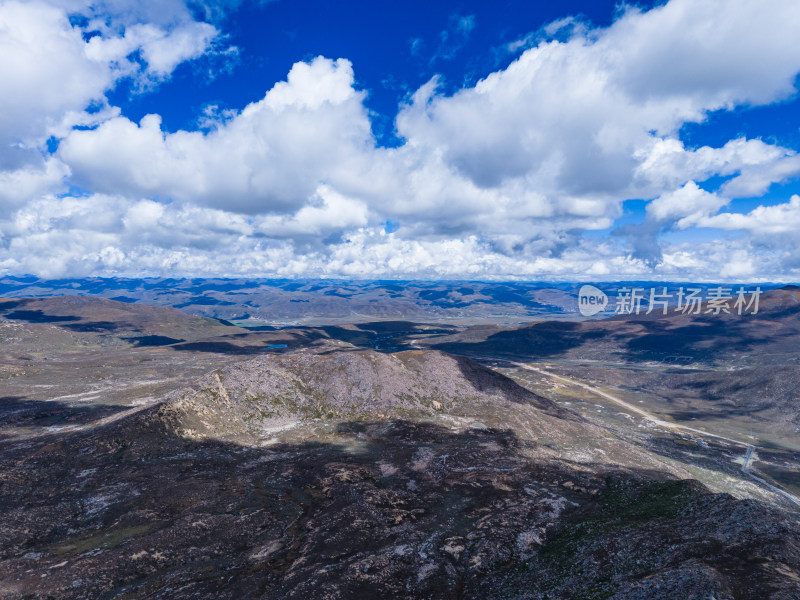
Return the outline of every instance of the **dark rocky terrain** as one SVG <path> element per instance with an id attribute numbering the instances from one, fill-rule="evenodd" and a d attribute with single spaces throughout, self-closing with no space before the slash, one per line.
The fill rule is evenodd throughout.
<path id="1" fill-rule="evenodd" d="M 143 416 L 145 423 L 51 444 L 25 454 L 13 453 L 4 471 L 2 560 L 4 597 L 113 598 L 577 598 L 796 598 L 800 590 L 796 577 L 800 563 L 797 523 L 786 515 L 753 501 L 712 494 L 695 482 L 664 477 L 662 473 L 597 465 L 577 465 L 537 456 L 536 443 L 519 439 L 509 430 L 458 428 L 409 421 L 321 423 L 303 432 L 304 441 L 274 443 L 263 449 L 213 441 L 193 442 L 174 436 Z"/>
<path id="2" fill-rule="evenodd" d="M 800 597 L 800 525 L 792 506 L 746 477 L 733 461 L 744 449 L 721 439 L 697 443 L 693 438 L 598 412 L 576 411 L 577 402 L 563 402 L 566 389 L 531 392 L 542 382 L 509 379 L 517 373 L 500 361 L 493 368 L 468 357 L 420 347 L 444 343 L 481 344 L 496 332 L 400 322 L 250 331 L 164 309 L 106 301 L 52 299 L 0 304 L 3 347 L 0 387 L 0 598 L 491 598 L 740 599 Z M 601 375 L 587 370 L 586 381 L 597 381 Z"/>

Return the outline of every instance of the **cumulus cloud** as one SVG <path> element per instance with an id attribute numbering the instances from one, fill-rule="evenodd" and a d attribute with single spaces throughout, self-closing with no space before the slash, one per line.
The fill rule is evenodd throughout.
<path id="1" fill-rule="evenodd" d="M 365 203 L 343 196 L 327 186 L 320 186 L 312 203 L 304 206 L 291 216 L 266 216 L 258 220 L 255 230 L 273 238 L 290 238 L 296 240 L 303 238 L 319 239 L 327 234 L 344 230 L 362 227 L 368 225 L 368 210 Z"/>
<path id="2" fill-rule="evenodd" d="M 198 57 L 208 49 L 219 34 L 214 26 L 194 21 L 184 4 L 176 2 L 154 2 L 134 3 L 115 1 L 92 3 L 86 1 L 30 2 L 0 1 L 0 55 L 9 58 L 0 62 L 0 76 L 5 91 L 0 96 L 0 217 L 10 209 L 49 192 L 60 191 L 68 186 L 70 168 L 47 151 L 46 140 L 64 138 L 75 126 L 92 127 L 118 116 L 119 109 L 109 105 L 105 95 L 123 78 L 153 81 L 165 78 L 182 62 Z"/>
<path id="3" fill-rule="evenodd" d="M 0 246 L 8 249 L 0 255 L 0 268 L 12 272 L 36 273 L 44 277 L 83 276 L 98 274 L 125 276 L 193 276 L 197 273 L 234 276 L 320 277 L 380 278 L 389 273 L 398 277 L 528 279 L 551 277 L 589 280 L 607 276 L 638 279 L 646 269 L 644 262 L 621 253 L 613 240 L 597 243 L 582 238 L 572 242 L 557 256 L 534 251 L 509 254 L 498 250 L 479 234 L 447 239 L 413 239 L 385 231 L 382 227 L 358 226 L 325 245 L 298 246 L 293 238 L 265 236 L 261 231 L 275 224 L 266 219 L 258 223 L 237 213 L 189 205 L 165 204 L 145 199 L 130 199 L 120 196 L 98 194 L 84 197 L 44 197 L 15 212 L 12 219 L 0 223 Z M 767 279 L 780 268 L 783 275 L 772 280 L 790 278 L 797 270 L 787 270 L 783 263 L 792 257 L 790 253 L 755 247 L 745 239 L 731 239 L 697 244 L 668 244 L 664 251 L 662 270 L 653 278 L 696 281 L 718 280 L 721 273 L 735 278 L 746 274 L 749 280 Z M 308 233 L 311 224 L 298 215 L 295 223 Z M 336 210 L 336 202 L 347 200 L 329 198 L 327 207 Z"/>
<path id="4" fill-rule="evenodd" d="M 357 169 L 368 157 L 366 151 L 374 148 L 367 112 L 363 105 L 363 93 L 353 89 L 353 69 L 349 61 L 318 58 L 309 63 L 296 63 L 286 81 L 276 84 L 261 101 L 248 105 L 238 114 L 207 133 L 181 131 L 171 134 L 163 132 L 159 115 L 148 115 L 137 124 L 123 117 L 108 120 L 94 130 L 76 130 L 66 137 L 59 148 L 59 157 L 71 167 L 76 181 L 96 191 L 162 196 L 255 214 L 296 209 L 311 199 L 321 182 L 329 181 L 346 185 L 347 180 L 359 176 Z"/>
<path id="5" fill-rule="evenodd" d="M 659 222 L 678 222 L 679 226 L 684 227 L 691 223 L 716 212 L 727 204 L 727 200 L 702 189 L 694 182 L 690 181 L 677 190 L 660 196 L 647 205 L 647 216 Z"/>
<path id="6" fill-rule="evenodd" d="M 7 219 L 0 222 L 3 248 L 0 269 L 74 272 L 171 269 L 186 273 L 372 276 L 573 276 L 580 272 L 638 277 L 669 273 L 681 277 L 721 271 L 706 260 L 714 245 L 698 251 L 707 266 L 693 260 L 684 247 L 663 241 L 663 233 L 697 226 L 751 232 L 772 227 L 770 219 L 791 218 L 793 198 L 784 209 L 765 206 L 760 214 L 720 213 L 732 199 L 762 194 L 772 185 L 800 175 L 800 159 L 795 149 L 738 137 L 718 147 L 687 148 L 679 136 L 685 122 L 702 122 L 711 111 L 768 104 L 791 96 L 800 66 L 800 49 L 794 34 L 800 24 L 800 4 L 792 0 L 775 0 L 768 8 L 748 0 L 672 0 L 647 12 L 627 7 L 607 29 L 592 29 L 572 19 L 558 21 L 525 38 L 513 51 L 528 47 L 511 65 L 449 96 L 435 76 L 399 107 L 395 127 L 403 143 L 394 149 L 377 146 L 365 100 L 369 90 L 359 88 L 350 60 L 320 57 L 293 65 L 286 78 L 241 110 L 207 108 L 199 130 L 166 132 L 157 113 L 135 122 L 106 104 L 104 94 L 124 76 L 154 81 L 167 78 L 180 63 L 209 53 L 221 35 L 216 25 L 195 21 L 183 2 L 168 2 L 164 14 L 152 15 L 154 3 L 131 4 L 118 0 L 95 4 L 66 1 L 48 4 L 3 2 L 0 7 L 14 25 L 13 36 L 0 32 L 1 49 L 18 54 L 32 73 L 5 64 L 7 79 L 18 93 L 0 101 L 0 155 Z M 644 223 L 617 231 L 622 235 L 593 237 L 586 232 L 611 229 L 628 198 L 649 201 Z M 454 17 L 446 41 L 466 40 L 476 23 L 470 17 Z M 752 268 L 780 272 L 785 255 L 772 248 L 768 256 L 747 261 Z M 49 77 L 63 85 L 54 97 L 34 98 Z M 78 199 L 57 197 L 67 184 L 91 191 Z M 54 155 L 41 149 L 50 134 L 61 141 Z M 38 148 L 38 160 L 13 158 L 23 148 Z M 712 193 L 700 185 L 714 176 L 727 180 Z M 72 26 L 65 15 L 82 10 L 87 22 Z M 761 252 L 744 238 L 732 252 Z M 39 262 L 39 255 L 57 253 L 63 258 Z M 109 215 L 104 220 L 90 214 L 92 207 Z M 393 234 L 383 230 L 387 220 L 397 225 Z M 86 41 L 87 30 L 101 33 Z"/>
<path id="7" fill-rule="evenodd" d="M 39 197 L 49 192 L 55 188 L 59 188 L 70 172 L 68 168 L 60 161 L 51 158 L 44 161 L 41 166 L 26 166 L 12 170 L 0 171 L 0 218 L 6 210 L 27 203 L 31 198 Z"/>
<path id="8" fill-rule="evenodd" d="M 692 223 L 687 223 L 684 227 L 690 224 L 726 230 L 744 230 L 749 231 L 758 236 L 772 236 L 776 234 L 794 234 L 800 230 L 800 196 L 794 194 L 788 203 L 766 206 L 759 206 L 747 214 L 735 213 L 724 213 L 713 215 L 708 215 L 694 219 Z"/>
<path id="9" fill-rule="evenodd" d="M 664 232 L 674 229 L 684 229 L 719 211 L 723 207 L 728 204 L 729 200 L 704 190 L 693 181 L 690 181 L 676 190 L 665 193 L 651 201 L 647 206 L 645 220 L 639 224 L 630 224 L 619 228 L 614 232 L 617 236 L 628 239 L 632 245 L 632 256 L 640 259 L 652 267 L 664 263 L 664 258 L 659 238 Z"/>
<path id="10" fill-rule="evenodd" d="M 105 92 L 115 77 L 115 67 L 105 62 L 94 60 L 86 54 L 86 45 L 79 30 L 71 26 L 64 12 L 48 5 L 36 3 L 5 2 L 0 4 L 0 55 L 14 59 L 0 61 L 0 76 L 7 91 L 0 95 L 0 163 L 15 165 L 19 148 L 38 145 L 48 136 L 51 129 L 68 113 L 81 114 L 91 103 L 103 101 Z"/>
<path id="11" fill-rule="evenodd" d="M 207 23 L 190 22 L 180 24 L 170 29 L 166 29 L 150 24 L 137 24 L 127 27 L 120 37 L 92 37 L 86 45 L 85 52 L 88 57 L 99 64 L 116 64 L 120 74 L 127 75 L 135 74 L 141 66 L 143 76 L 153 79 L 165 78 L 182 62 L 196 58 L 204 53 L 218 34 L 215 27 Z M 143 64 L 139 65 L 132 56 L 137 51 L 143 60 Z"/>
<path id="12" fill-rule="evenodd" d="M 702 182 L 714 175 L 733 177 L 722 186 L 722 195 L 733 198 L 750 196 L 765 191 L 772 182 L 781 181 L 798 173 L 800 168 L 795 150 L 768 144 L 759 139 L 736 138 L 717 148 L 706 146 L 688 150 L 680 140 L 673 138 L 654 138 L 636 153 L 640 161 L 636 169 L 636 177 L 641 180 L 647 179 L 655 189 L 675 189 L 688 179 Z"/>
<path id="13" fill-rule="evenodd" d="M 180 276 L 199 272 L 252 276 L 268 271 L 278 276 L 313 276 L 378 277 L 388 272 L 403 276 L 447 277 L 457 274 L 463 277 L 483 276 L 488 271 L 500 277 L 533 277 L 555 272 L 569 276 L 577 263 L 596 268 L 606 258 L 609 266 L 635 271 L 636 265 L 614 255 L 613 248 L 571 247 L 561 258 L 541 257 L 532 261 L 523 256 L 510 256 L 494 249 L 477 234 L 458 239 L 409 239 L 387 232 L 381 227 L 363 226 L 359 205 L 321 189 L 317 211 L 304 209 L 280 224 L 269 217 L 255 221 L 230 212 L 187 205 L 164 204 L 150 200 L 98 194 L 85 197 L 44 197 L 17 211 L 11 219 L 0 224 L 0 239 L 8 240 L 10 251 L 1 259 L 3 268 L 55 277 L 64 273 L 86 275 L 100 271 L 115 275 L 160 274 L 166 270 Z M 299 248 L 286 232 L 324 234 L 332 219 L 343 219 L 352 230 L 324 247 L 311 245 Z M 282 237 L 262 235 L 275 231 Z"/>
<path id="14" fill-rule="evenodd" d="M 434 84 L 422 89 L 398 118 L 398 131 L 411 143 L 442 151 L 447 162 L 480 186 L 494 187 L 509 179 L 524 177 L 540 191 L 617 201 L 621 197 L 658 196 L 658 180 L 641 164 L 655 143 L 676 141 L 679 128 L 686 122 L 702 120 L 709 111 L 738 104 L 757 104 L 783 98 L 793 91 L 793 82 L 800 63 L 800 50 L 792 42 L 791 27 L 800 20 L 800 5 L 782 2 L 782 10 L 765 11 L 752 2 L 700 3 L 676 0 L 645 14 L 631 9 L 607 30 L 572 37 L 566 42 L 544 42 L 526 52 L 506 69 L 492 74 L 477 84 L 450 97 L 437 96 Z"/>
<path id="15" fill-rule="evenodd" d="M 0 62 L 0 74 L 7 92 L 0 95 L 0 152 L 7 153 L 9 148 L 39 146 L 60 124 L 63 131 L 64 118 L 72 114 L 72 124 L 86 124 L 94 119 L 80 117 L 89 109 L 96 113 L 98 107 L 106 104 L 105 94 L 120 78 L 134 75 L 140 67 L 130 56 L 139 50 L 144 60 L 144 71 L 159 76 L 166 76 L 182 61 L 196 57 L 204 51 L 218 33 L 214 26 L 204 23 L 182 22 L 162 27 L 151 23 L 114 27 L 114 22 L 72 24 L 68 16 L 82 10 L 93 11 L 91 3 L 68 3 L 69 12 L 63 7 L 42 2 L 19 2 L 11 0 L 0 3 L 0 54 L 14 59 Z M 85 40 L 83 34 L 99 30 L 100 34 Z"/>

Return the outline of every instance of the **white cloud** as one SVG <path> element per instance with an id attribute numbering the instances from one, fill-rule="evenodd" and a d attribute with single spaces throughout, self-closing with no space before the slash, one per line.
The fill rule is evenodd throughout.
<path id="1" fill-rule="evenodd" d="M 771 236 L 777 234 L 796 234 L 800 229 L 800 196 L 794 194 L 789 202 L 775 205 L 757 207 L 747 214 L 735 213 L 722 213 L 695 219 L 693 224 L 703 227 L 710 227 L 727 230 L 744 230 L 749 231 L 759 236 Z"/>
<path id="2" fill-rule="evenodd" d="M 545 42 L 528 50 L 507 68 L 450 97 L 437 96 L 433 84 L 422 89 L 398 118 L 398 131 L 412 144 L 443 153 L 445 161 L 481 187 L 496 187 L 508 179 L 523 178 L 538 191 L 560 198 L 566 195 L 593 195 L 613 204 L 623 197 L 653 197 L 666 190 L 658 189 L 659 182 L 680 186 L 694 174 L 678 172 L 667 182 L 663 173 L 652 173 L 641 164 L 656 143 L 678 143 L 675 136 L 683 122 L 701 120 L 706 112 L 735 104 L 768 102 L 788 95 L 800 64 L 800 52 L 790 32 L 800 20 L 800 4 L 786 1 L 768 11 L 751 2 L 696 2 L 675 0 L 644 15 L 632 9 L 606 31 L 594 31 L 563 42 Z"/>
<path id="3" fill-rule="evenodd" d="M 101 25 L 105 35 L 92 37 L 88 42 L 83 39 L 83 32 L 93 30 L 89 24 L 84 28 L 71 24 L 65 9 L 42 2 L 20 2 L 7 0 L 0 3 L 0 55 L 14 59 L 0 61 L 0 76 L 7 91 L 0 95 L 0 169 L 10 146 L 38 147 L 69 114 L 77 124 L 87 107 L 106 104 L 105 94 L 119 78 L 134 75 L 139 67 L 128 58 L 135 50 L 140 50 L 145 60 L 145 71 L 161 77 L 168 75 L 180 62 L 197 57 L 206 49 L 219 32 L 211 25 L 192 21 L 165 28 L 151 24 L 141 24 L 117 31 L 107 22 Z M 90 10 L 89 3 L 74 2 L 68 7 L 73 11 L 81 9 Z"/>
<path id="4" fill-rule="evenodd" d="M 702 181 L 714 175 L 736 176 L 724 185 L 721 194 L 732 198 L 749 196 L 755 187 L 782 180 L 791 175 L 798 166 L 796 152 L 790 149 L 768 144 L 759 139 L 735 138 L 717 149 L 706 146 L 695 149 L 686 149 L 680 140 L 673 138 L 654 138 L 634 155 L 640 161 L 636 169 L 635 179 L 648 183 L 654 189 L 675 189 L 688 179 Z"/>
<path id="5" fill-rule="evenodd" d="M 260 232 L 274 238 L 291 238 L 296 239 L 306 236 L 323 236 L 329 233 L 348 229 L 364 227 L 368 224 L 368 208 L 363 202 L 346 197 L 325 186 L 320 186 L 316 192 L 316 197 L 312 204 L 304 206 L 291 216 L 267 216 L 259 219 L 255 229 Z"/>
<path id="6" fill-rule="evenodd" d="M 156 80 L 165 78 L 182 62 L 196 58 L 205 53 L 219 33 L 215 27 L 207 23 L 190 22 L 177 25 L 171 28 L 163 28 L 149 23 L 130 25 L 121 36 L 93 37 L 86 44 L 85 55 L 100 64 L 116 65 L 118 76 L 135 75 L 141 67 L 131 55 L 138 50 L 144 62 L 142 76 Z"/>
<path id="7" fill-rule="evenodd" d="M 129 207 L 122 218 L 122 222 L 126 229 L 133 231 L 147 232 L 151 231 L 160 225 L 160 221 L 164 215 L 165 211 L 165 207 L 160 203 L 149 200 L 142 200 Z"/>
<path id="8" fill-rule="evenodd" d="M 800 155 L 788 151 L 782 156 L 768 163 L 742 167 L 740 174 L 724 184 L 721 189 L 721 193 L 733 198 L 742 197 L 754 197 L 759 196 L 767 192 L 773 183 L 786 181 L 800 176 Z"/>
<path id="9" fill-rule="evenodd" d="M 672 105 L 662 116 L 665 120 L 663 131 L 671 130 L 678 122 L 710 110 L 746 103 L 755 105 L 773 102 L 793 93 L 800 49 L 791 42 L 800 16 L 800 5 L 792 0 L 781 0 L 765 4 L 748 0 L 715 0 L 700 2 L 693 0 L 674 0 L 645 13 L 632 9 L 608 30 L 599 42 L 605 56 L 613 66 L 612 82 L 621 87 L 646 110 L 650 107 L 663 108 Z"/>
<path id="10" fill-rule="evenodd" d="M 71 26 L 64 12 L 45 4 L 38 3 L 2 2 L 0 6 L 0 55 L 14 58 L 0 61 L 0 77 L 5 91 L 0 96 L 0 168 L 14 159 L 11 155 L 20 146 L 37 146 L 48 136 L 51 128 L 61 121 L 64 114 L 70 112 L 80 114 L 89 104 L 104 100 L 104 93 L 115 78 L 114 67 L 107 63 L 94 60 L 86 54 L 86 45 L 79 30 Z"/>
<path id="11" fill-rule="evenodd" d="M 124 192 L 133 195 L 157 195 L 250 213 L 297 210 L 313 196 L 320 183 L 328 181 L 347 187 L 350 180 L 364 175 L 360 169 L 374 147 L 367 112 L 363 105 L 363 93 L 353 89 L 353 70 L 349 61 L 318 58 L 308 64 L 299 62 L 290 71 L 287 81 L 276 84 L 261 101 L 248 105 L 237 115 L 208 133 L 179 131 L 171 135 L 161 131 L 159 115 L 147 115 L 138 125 L 123 117 L 108 120 L 95 130 L 73 131 L 61 144 L 58 155 L 72 168 L 76 181 L 95 190 L 108 193 Z"/>
<path id="12" fill-rule="evenodd" d="M 678 221 L 680 227 L 684 227 L 691 223 L 716 212 L 728 203 L 727 199 L 701 189 L 695 182 L 690 181 L 676 191 L 665 194 L 657 198 L 648 204 L 647 209 L 648 216 L 658 221 L 664 222 L 669 221 Z"/>
<path id="13" fill-rule="evenodd" d="M 41 168 L 34 166 L 25 166 L 14 170 L 0 171 L 0 219 L 4 216 L 7 208 L 16 207 L 23 204 L 33 198 L 42 196 L 55 188 L 59 188 L 70 173 L 68 167 L 58 160 L 50 158 L 44 162 Z"/>
<path id="14" fill-rule="evenodd" d="M 178 64 L 197 57 L 208 49 L 219 33 L 214 26 L 193 21 L 185 5 L 176 1 L 132 3 L 119 1 L 97 2 L 70 0 L 55 2 L 2 0 L 0 4 L 0 77 L 4 90 L 0 97 L 0 219 L 7 210 L 50 192 L 64 191 L 69 182 L 70 168 L 47 152 L 45 142 L 50 137 L 63 138 L 76 126 L 94 126 L 117 116 L 120 109 L 108 105 L 106 94 L 121 78 L 137 77 L 142 85 L 167 77 Z M 70 22 L 70 15 L 83 15 L 91 20 Z M 139 23 L 140 18 L 156 17 L 157 23 Z M 88 32 L 98 33 L 86 40 L 83 35 Z M 138 61 L 132 57 L 137 50 L 142 57 Z"/>
<path id="15" fill-rule="evenodd" d="M 780 280 L 792 275 L 782 261 L 792 259 L 791 254 L 763 250 L 742 239 L 666 245 L 662 270 L 654 276 L 643 261 L 624 256 L 612 241 L 597 243 L 579 238 L 557 256 L 534 252 L 504 253 L 478 235 L 446 239 L 409 239 L 399 235 L 385 233 L 381 227 L 359 227 L 327 245 L 299 245 L 292 239 L 270 239 L 258 234 L 259 223 L 250 223 L 240 215 L 215 209 L 162 204 L 147 200 L 129 200 L 118 196 L 96 195 L 79 198 L 45 197 L 16 212 L 10 220 L 0 223 L 0 245 L 8 245 L 8 251 L 0 254 L 0 268 L 14 272 L 36 273 L 44 277 L 79 276 L 98 274 L 128 276 L 157 275 L 192 276 L 198 274 L 226 276 L 335 277 L 377 278 L 390 274 L 397 277 L 520 279 L 555 277 L 590 280 L 610 278 L 640 279 L 646 276 L 657 279 L 712 281 L 723 277 Z"/>

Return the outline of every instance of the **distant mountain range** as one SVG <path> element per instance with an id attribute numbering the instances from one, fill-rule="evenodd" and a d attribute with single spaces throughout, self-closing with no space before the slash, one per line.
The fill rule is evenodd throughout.
<path id="1" fill-rule="evenodd" d="M 244 325 L 321 325 L 386 320 L 401 320 L 442 322 L 457 320 L 462 324 L 516 325 L 538 319 L 582 319 L 578 309 L 578 291 L 582 284 L 573 282 L 385 281 L 303 280 L 273 279 L 121 279 L 95 278 L 52 280 L 8 276 L 0 279 L 0 297 L 40 297 L 69 295 L 102 297 L 123 302 L 173 307 L 195 315 L 217 318 Z M 677 290 L 681 287 L 700 288 L 704 293 L 715 284 L 698 284 L 632 281 L 597 284 L 609 294 L 609 309 L 598 317 L 611 315 L 618 290 L 625 288 L 663 289 Z M 758 284 L 764 290 L 776 287 L 772 284 Z"/>

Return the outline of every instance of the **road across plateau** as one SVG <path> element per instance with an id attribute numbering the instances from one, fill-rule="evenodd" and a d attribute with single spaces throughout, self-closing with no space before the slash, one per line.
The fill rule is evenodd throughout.
<path id="1" fill-rule="evenodd" d="M 800 499 L 795 496 L 755 475 L 749 471 L 749 467 L 755 447 L 750 443 L 726 437 L 703 430 L 665 421 L 642 409 L 597 388 L 573 379 L 555 374 L 535 366 L 525 363 L 512 362 L 511 364 L 526 370 L 533 371 L 554 379 L 583 388 L 612 402 L 650 421 L 659 426 L 673 430 L 678 430 L 690 432 L 705 436 L 724 440 L 747 448 L 742 467 L 742 472 L 774 493 L 783 497 L 796 505 L 800 507 Z"/>

